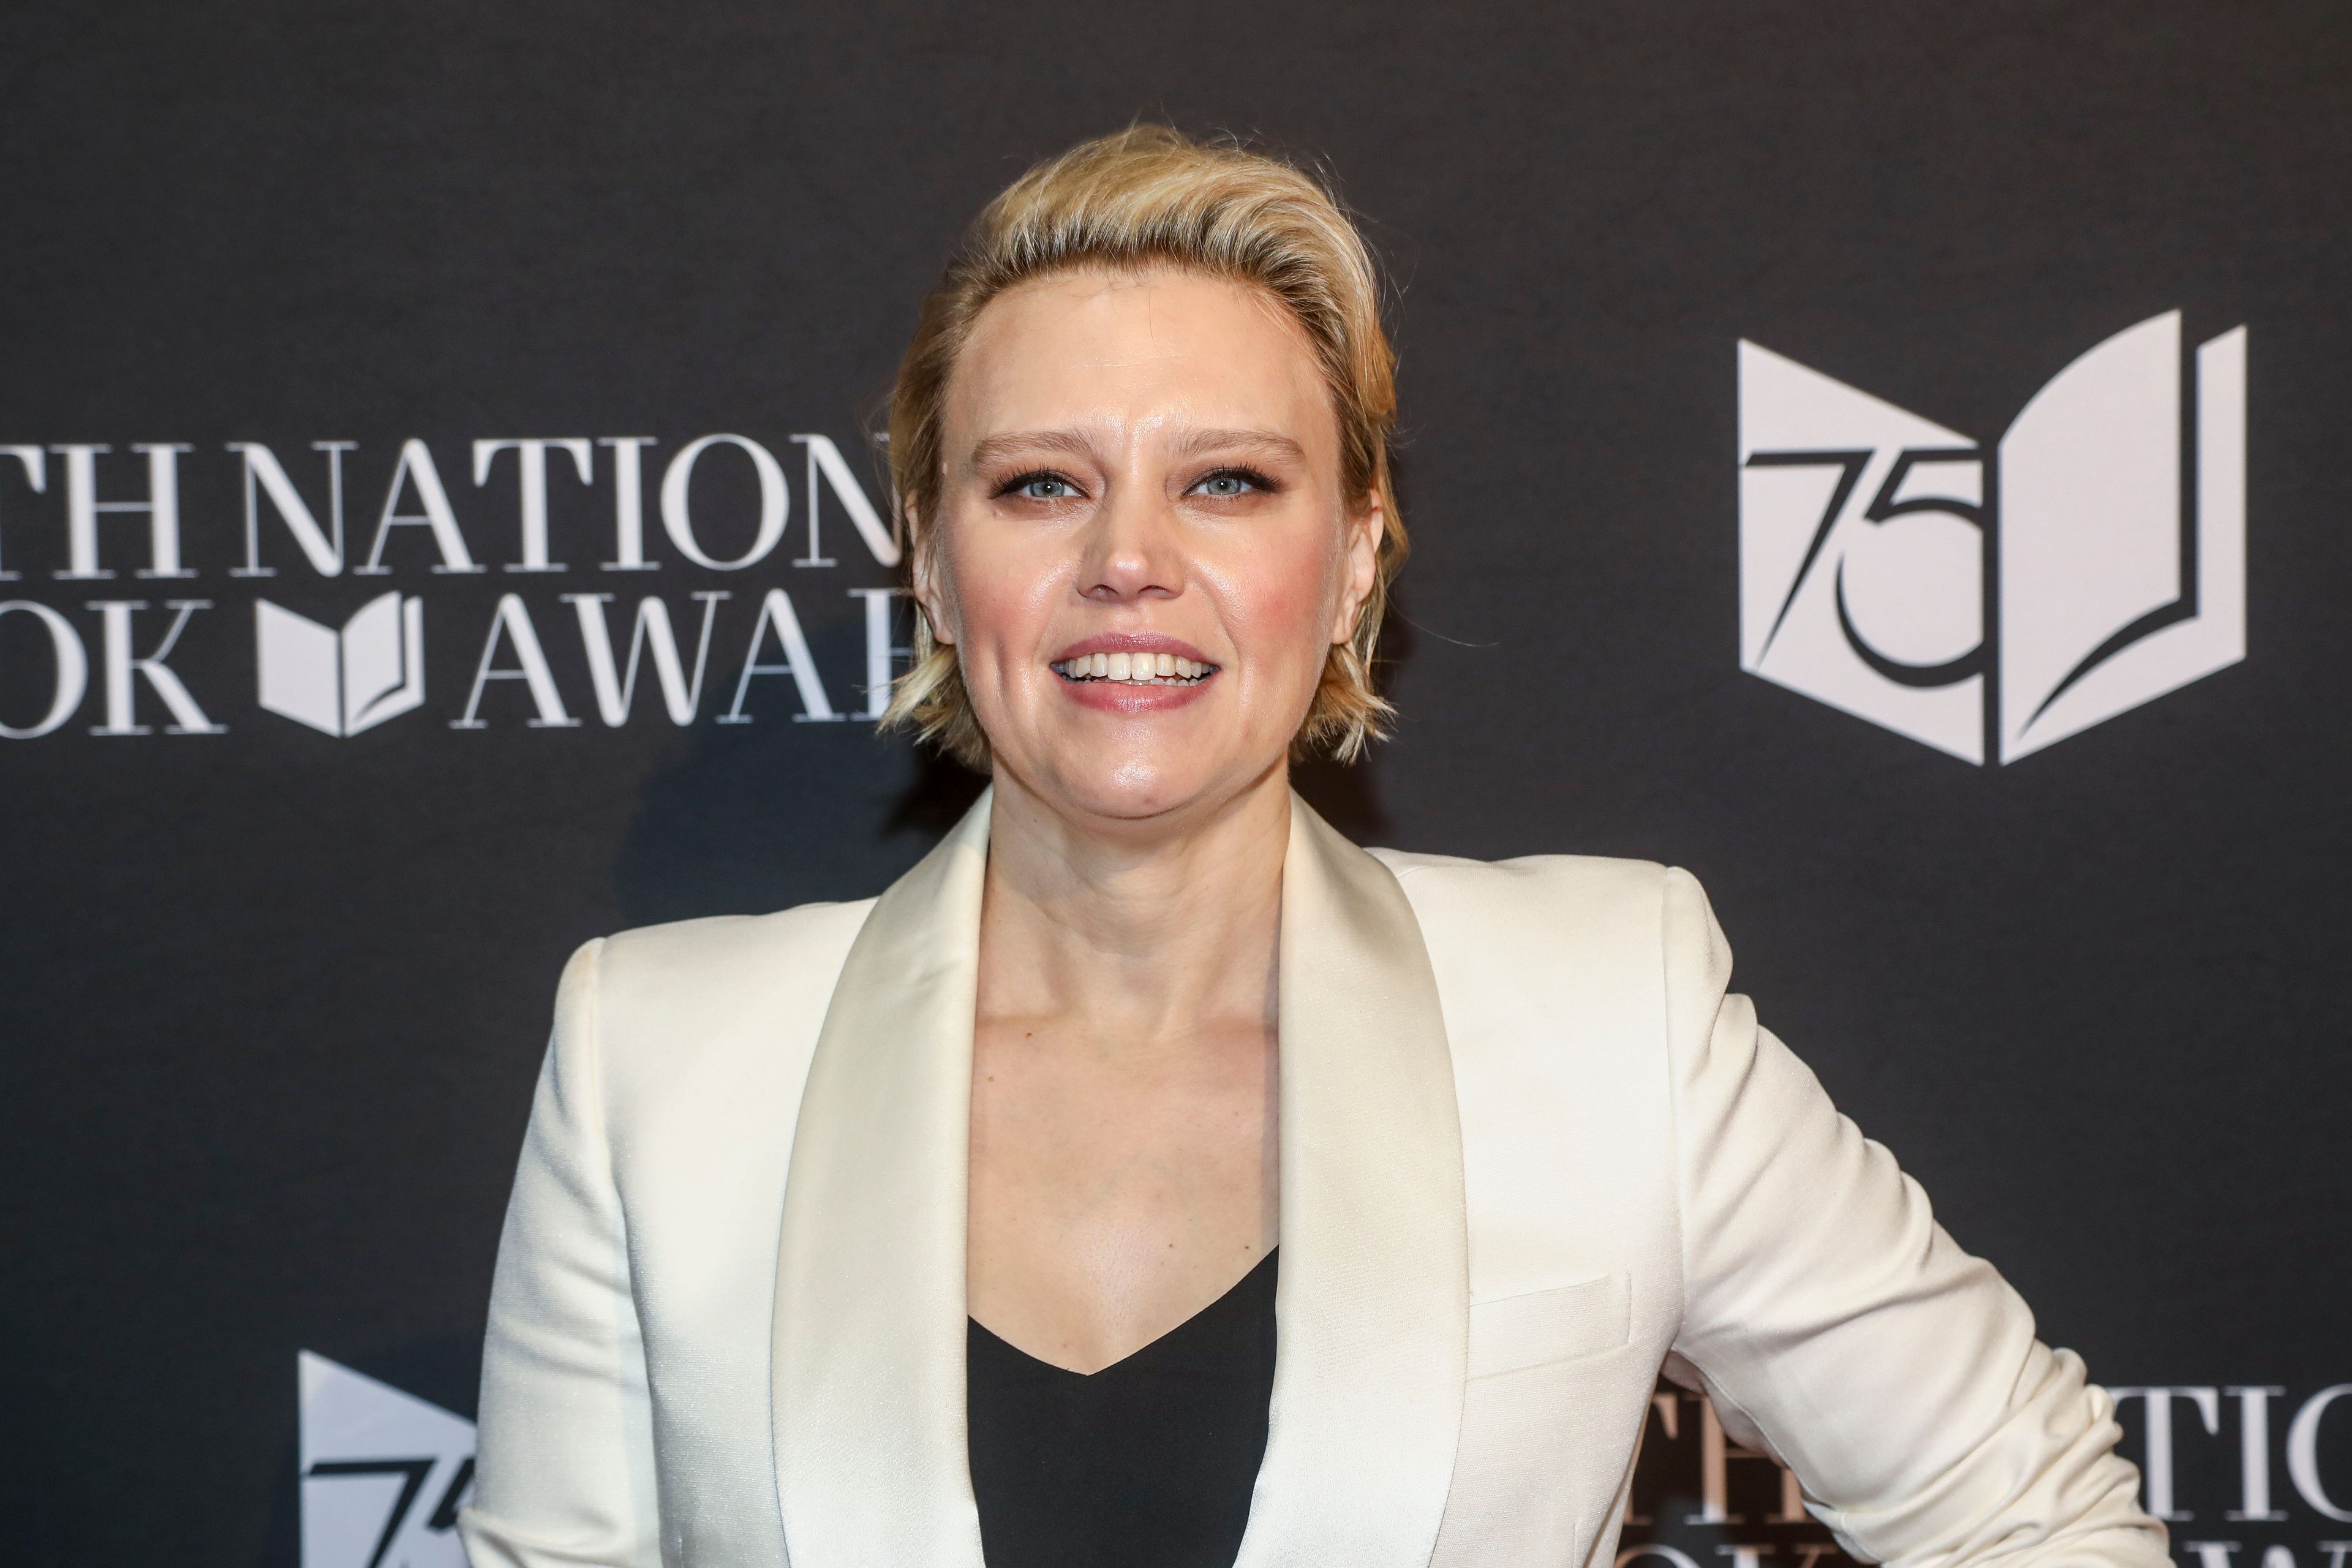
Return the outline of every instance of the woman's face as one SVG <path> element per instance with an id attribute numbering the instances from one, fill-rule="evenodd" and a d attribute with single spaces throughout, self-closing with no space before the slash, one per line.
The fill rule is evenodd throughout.
<path id="1" fill-rule="evenodd" d="M 1067 816 L 1132 821 L 1225 802 L 1283 764 L 1333 644 L 1348 637 L 1374 580 L 1380 506 L 1351 516 L 1340 492 L 1337 416 L 1306 335 L 1279 304 L 1244 285 L 1173 270 L 1126 275 L 1059 274 L 1004 293 L 983 309 L 953 372 L 944 406 L 939 573 L 918 572 L 916 589 L 940 638 L 955 644 L 964 681 L 999 770 Z"/>

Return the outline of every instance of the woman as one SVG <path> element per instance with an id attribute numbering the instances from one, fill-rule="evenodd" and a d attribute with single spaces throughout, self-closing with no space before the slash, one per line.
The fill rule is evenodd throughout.
<path id="1" fill-rule="evenodd" d="M 2016 1293 L 1935 1227 L 1925 1198 L 1726 987 L 1730 957 L 1693 879 L 1654 865 L 1550 856 L 1495 865 L 1355 848 L 1289 792 L 1294 751 L 1359 752 L 1388 711 L 1366 677 L 1403 538 L 1389 474 L 1392 366 L 1361 241 L 1316 183 L 1269 159 L 1144 127 L 1035 169 L 992 204 L 924 312 L 893 396 L 892 452 L 923 625 L 891 715 L 990 773 L 992 786 L 943 845 L 875 901 L 651 928 L 589 944 L 569 966 L 502 1246 L 487 1346 L 478 1500 L 463 1526 L 475 1564 L 1608 1564 L 1656 1375 L 1708 1390 L 1733 1435 L 1778 1455 L 1853 1552 L 1880 1561 L 2161 1563 L 2167 1548 L 2078 1359 L 2042 1346 Z"/>

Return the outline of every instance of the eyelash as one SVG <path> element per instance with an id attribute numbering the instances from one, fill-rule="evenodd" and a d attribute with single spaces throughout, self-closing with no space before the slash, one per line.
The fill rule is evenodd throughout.
<path id="1" fill-rule="evenodd" d="M 1066 476 L 1050 470 L 1033 470 L 1014 477 L 1005 481 L 994 490 L 994 500 L 1011 496 L 1033 484 L 1052 483 L 1063 485 L 1075 493 L 1079 491 L 1079 487 Z M 1025 497 L 1021 499 L 1044 500 L 1070 499 L 1064 497 Z"/>
<path id="2" fill-rule="evenodd" d="M 1274 493 L 1280 489 L 1269 477 L 1255 469 L 1237 465 L 1228 465 L 1213 469 L 1194 482 L 1191 489 L 1196 490 L 1209 482 L 1223 479 L 1236 479 L 1263 493 Z M 1010 478 L 994 489 L 993 500 L 1012 496 L 1031 485 L 1044 483 L 1059 484 L 1082 496 L 1081 489 L 1065 475 L 1050 470 L 1034 470 Z M 1025 499 L 1044 500 L 1071 499 L 1064 497 L 1030 497 Z"/>
<path id="3" fill-rule="evenodd" d="M 1280 488 L 1265 474 L 1250 468 L 1236 465 L 1222 467 L 1202 477 L 1192 488 L 1196 490 L 1202 486 L 1219 479 L 1231 479 L 1242 481 L 1259 492 L 1271 494 Z"/>

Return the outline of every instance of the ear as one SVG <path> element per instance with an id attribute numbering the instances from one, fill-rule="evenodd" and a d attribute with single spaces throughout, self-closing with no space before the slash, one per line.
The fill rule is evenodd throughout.
<path id="1" fill-rule="evenodd" d="M 949 597 L 938 568 L 936 551 L 929 547 L 916 525 L 911 504 L 905 511 L 911 595 L 927 622 L 933 642 L 949 647 L 955 641 L 950 616 L 947 614 Z"/>
<path id="2" fill-rule="evenodd" d="M 1345 538 L 1341 587 L 1329 636 L 1332 645 L 1344 644 L 1352 638 L 1364 606 L 1377 583 L 1380 544 L 1385 531 L 1385 508 L 1377 489 L 1369 498 L 1363 510 L 1348 521 Z"/>

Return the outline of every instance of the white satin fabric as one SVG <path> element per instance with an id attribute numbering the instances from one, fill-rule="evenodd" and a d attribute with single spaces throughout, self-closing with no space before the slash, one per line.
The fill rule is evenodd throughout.
<path id="1" fill-rule="evenodd" d="M 1270 1436 L 1237 1568 L 1606 1568 L 1658 1371 L 1708 1389 L 1731 1432 L 1791 1465 L 1819 1515 L 1857 1556 L 1902 1564 L 2166 1564 L 2163 1529 L 2136 1508 L 2137 1473 L 2113 1454 L 2112 1405 L 2072 1354 L 2039 1344 L 2024 1302 L 1933 1224 L 1925 1194 L 1847 1121 L 1727 984 L 1730 956 L 1693 879 L 1650 864 L 1554 856 L 1493 864 L 1357 849 L 1296 801 L 1280 931 L 1282 1268 Z M 568 967 L 499 1254 L 486 1351 L 477 1495 L 461 1525 L 475 1568 L 982 1568 L 964 1444 L 963 1291 L 969 1078 L 988 802 L 985 795 L 951 837 L 877 900 L 649 928 L 587 944 Z"/>

